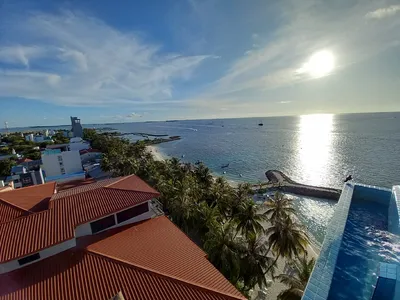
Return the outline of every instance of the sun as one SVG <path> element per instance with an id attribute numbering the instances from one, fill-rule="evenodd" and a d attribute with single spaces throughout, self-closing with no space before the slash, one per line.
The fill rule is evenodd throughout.
<path id="1" fill-rule="evenodd" d="M 329 50 L 325 50 L 314 53 L 298 72 L 301 73 L 307 73 L 314 78 L 317 78 L 325 76 L 331 73 L 335 66 L 335 62 L 334 55 Z"/>

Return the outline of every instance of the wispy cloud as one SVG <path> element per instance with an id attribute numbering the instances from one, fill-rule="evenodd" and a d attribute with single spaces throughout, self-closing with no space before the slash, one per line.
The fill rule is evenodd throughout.
<path id="1" fill-rule="evenodd" d="M 264 40 L 258 35 L 250 34 L 251 39 L 257 38 L 257 42 L 260 46 L 247 52 L 241 57 L 235 60 L 224 76 L 215 81 L 208 90 L 201 95 L 193 98 L 194 105 L 201 106 L 212 103 L 214 108 L 231 106 L 244 111 L 254 111 L 254 105 L 242 105 L 251 103 L 278 110 L 275 105 L 283 104 L 296 99 L 278 101 L 273 95 L 267 99 L 265 95 L 269 91 L 298 85 L 313 80 L 318 80 L 306 74 L 299 74 L 298 70 L 307 62 L 312 54 L 321 50 L 328 50 L 333 53 L 336 63 L 335 68 L 330 76 L 334 76 L 350 66 L 367 60 L 385 51 L 389 48 L 399 46 L 393 42 L 400 38 L 400 20 L 389 22 L 365 22 L 365 11 L 370 11 L 377 5 L 377 1 L 369 0 L 361 0 L 350 3 L 341 2 L 342 5 L 331 5 L 331 1 L 313 0 L 300 1 L 294 0 L 283 1 L 274 14 L 279 15 L 283 25 L 277 28 L 274 33 Z M 378 14 L 387 16 L 397 12 L 397 6 L 392 6 L 384 12 Z"/>
<path id="2" fill-rule="evenodd" d="M 154 101 L 169 101 L 174 95 L 174 82 L 189 80 L 192 73 L 208 56 L 187 56 L 174 53 L 163 53 L 161 46 L 147 42 L 136 32 L 121 32 L 94 18 L 78 13 L 65 12 L 59 15 L 40 14 L 30 15 L 23 23 L 18 20 L 7 20 L 7 31 L 3 31 L 0 46 L 0 97 L 19 97 L 44 101 L 64 105 L 78 105 L 105 106 L 120 103 L 150 103 Z"/>
<path id="3" fill-rule="evenodd" d="M 392 5 L 384 8 L 380 8 L 373 11 L 367 13 L 365 16 L 368 19 L 380 19 L 393 16 L 397 13 L 400 12 L 400 5 Z"/>

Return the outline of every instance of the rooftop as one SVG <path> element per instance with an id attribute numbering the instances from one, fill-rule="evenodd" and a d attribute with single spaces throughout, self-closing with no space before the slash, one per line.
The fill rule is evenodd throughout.
<path id="1" fill-rule="evenodd" d="M 0 299 L 111 299 L 120 292 L 127 299 L 245 299 L 206 258 L 206 254 L 199 248 L 165 216 L 159 216 L 104 231 L 98 234 L 81 236 L 71 248 L 25 266 L 0 274 Z M 77 225 L 140 203 L 145 202 L 159 194 L 136 176 L 111 179 L 69 188 L 52 196 L 48 203 L 48 209 L 41 212 L 29 212 L 5 202 L 0 212 L 8 205 L 13 213 L 23 215 L 0 225 L 0 264 L 35 252 L 74 237 Z M 28 208 L 27 201 L 14 198 L 14 202 Z M 20 196 L 27 195 L 30 188 L 20 189 Z M 46 189 L 56 185 L 46 184 Z"/>

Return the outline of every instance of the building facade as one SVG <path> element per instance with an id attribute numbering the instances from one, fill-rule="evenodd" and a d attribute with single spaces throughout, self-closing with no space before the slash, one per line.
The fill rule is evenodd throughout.
<path id="1" fill-rule="evenodd" d="M 78 173 L 83 171 L 79 151 L 66 151 L 62 152 L 59 150 L 53 150 L 51 151 L 47 150 L 42 152 L 42 166 L 44 170 L 47 177 L 57 176 L 69 174 Z"/>
<path id="2" fill-rule="evenodd" d="M 81 124 L 80 119 L 76 117 L 72 117 L 71 115 L 70 120 L 71 118 L 71 124 L 72 128 L 71 130 L 73 134 L 73 137 L 78 137 L 82 138 L 83 136 L 83 130 Z"/>

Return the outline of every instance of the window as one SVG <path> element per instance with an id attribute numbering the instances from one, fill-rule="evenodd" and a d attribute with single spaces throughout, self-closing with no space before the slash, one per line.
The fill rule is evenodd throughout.
<path id="1" fill-rule="evenodd" d="M 59 162 L 59 165 L 62 167 L 63 166 L 63 162 Z"/>
<path id="2" fill-rule="evenodd" d="M 117 213 L 117 219 L 118 223 L 121 223 L 132 218 L 142 214 L 149 211 L 148 203 L 147 202 L 131 208 L 130 208 L 121 212 Z"/>
<path id="3" fill-rule="evenodd" d="M 34 261 L 40 259 L 40 254 L 38 253 L 34 253 L 36 254 L 33 254 L 29 256 L 22 258 L 18 260 L 19 265 L 21 266 Z"/>
<path id="4" fill-rule="evenodd" d="M 58 156 L 58 161 L 60 162 L 64 161 L 63 160 L 62 156 Z"/>
<path id="5" fill-rule="evenodd" d="M 66 169 L 62 168 L 60 169 L 62 174 L 64 175 L 65 174 L 65 170 Z"/>
<path id="6" fill-rule="evenodd" d="M 109 216 L 93 222 L 91 223 L 90 224 L 93 235 L 94 234 L 96 233 L 104 230 L 115 225 L 116 224 L 115 221 L 114 215 L 110 215 L 112 216 Z"/>

